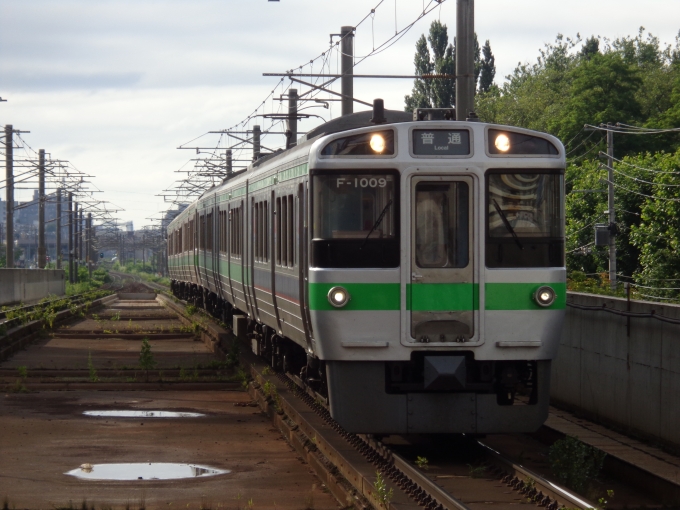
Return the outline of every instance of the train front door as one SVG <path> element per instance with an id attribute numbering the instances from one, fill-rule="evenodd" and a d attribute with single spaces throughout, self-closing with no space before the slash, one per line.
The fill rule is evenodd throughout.
<path id="1" fill-rule="evenodd" d="M 406 295 L 410 335 L 406 335 L 406 340 L 415 343 L 432 343 L 446 345 L 459 344 L 474 341 L 475 333 L 475 317 L 478 306 L 478 287 L 474 279 L 473 234 L 473 178 L 466 176 L 419 176 L 412 177 L 410 188 L 411 203 L 410 220 L 410 281 L 407 285 Z"/>

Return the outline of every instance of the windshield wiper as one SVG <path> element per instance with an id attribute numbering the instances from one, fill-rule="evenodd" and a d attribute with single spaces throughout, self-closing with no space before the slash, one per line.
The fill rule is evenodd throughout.
<path id="1" fill-rule="evenodd" d="M 382 221 L 383 220 L 388 208 L 392 205 L 392 200 L 389 200 L 388 202 L 377 219 L 375 223 L 364 240 L 361 246 L 360 246 L 359 250 L 363 249 L 364 246 L 366 242 L 375 229 L 379 226 Z"/>
<path id="2" fill-rule="evenodd" d="M 520 241 L 515 231 L 502 210 L 498 204 L 495 199 L 492 199 L 494 207 L 501 218 L 506 228 L 511 234 L 518 247 L 523 251 L 523 246 Z"/>

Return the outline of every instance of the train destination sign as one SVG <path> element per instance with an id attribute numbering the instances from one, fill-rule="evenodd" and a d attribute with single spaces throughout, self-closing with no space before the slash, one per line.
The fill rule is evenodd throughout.
<path id="1" fill-rule="evenodd" d="M 413 154 L 427 156 L 461 156 L 470 154 L 469 130 L 447 130 L 437 129 L 427 130 L 417 129 L 413 131 Z"/>

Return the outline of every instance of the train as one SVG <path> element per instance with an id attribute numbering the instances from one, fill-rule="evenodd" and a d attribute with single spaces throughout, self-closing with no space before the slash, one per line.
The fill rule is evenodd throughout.
<path id="1" fill-rule="evenodd" d="M 566 304 L 564 182 L 565 148 L 557 138 L 541 132 L 481 122 L 475 116 L 459 122 L 452 109 L 417 109 L 412 113 L 384 109 L 376 99 L 374 109 L 338 117 L 307 132 L 294 146 L 255 159 L 246 169 L 231 174 L 184 209 L 167 227 L 169 273 L 173 295 L 203 308 L 223 320 L 245 323 L 252 351 L 326 402 L 333 418 L 349 432 L 374 434 L 505 433 L 536 431 L 548 416 L 551 363 L 557 353 Z"/>

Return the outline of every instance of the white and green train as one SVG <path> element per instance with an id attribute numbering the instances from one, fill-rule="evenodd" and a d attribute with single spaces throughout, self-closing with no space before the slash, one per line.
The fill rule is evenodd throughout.
<path id="1" fill-rule="evenodd" d="M 370 111 L 340 117 L 311 131 L 292 148 L 262 158 L 205 193 L 168 225 L 169 264 L 173 293 L 229 320 L 235 315 L 245 316 L 254 351 L 326 397 L 333 417 L 348 431 L 373 434 L 462 432 L 469 433 L 523 432 L 536 430 L 547 418 L 551 361 L 557 353 L 566 300 L 564 237 L 564 149 L 559 140 L 547 134 L 506 126 L 445 120 L 446 110 L 420 110 L 413 114 L 386 110 L 383 123 L 372 123 Z"/>

